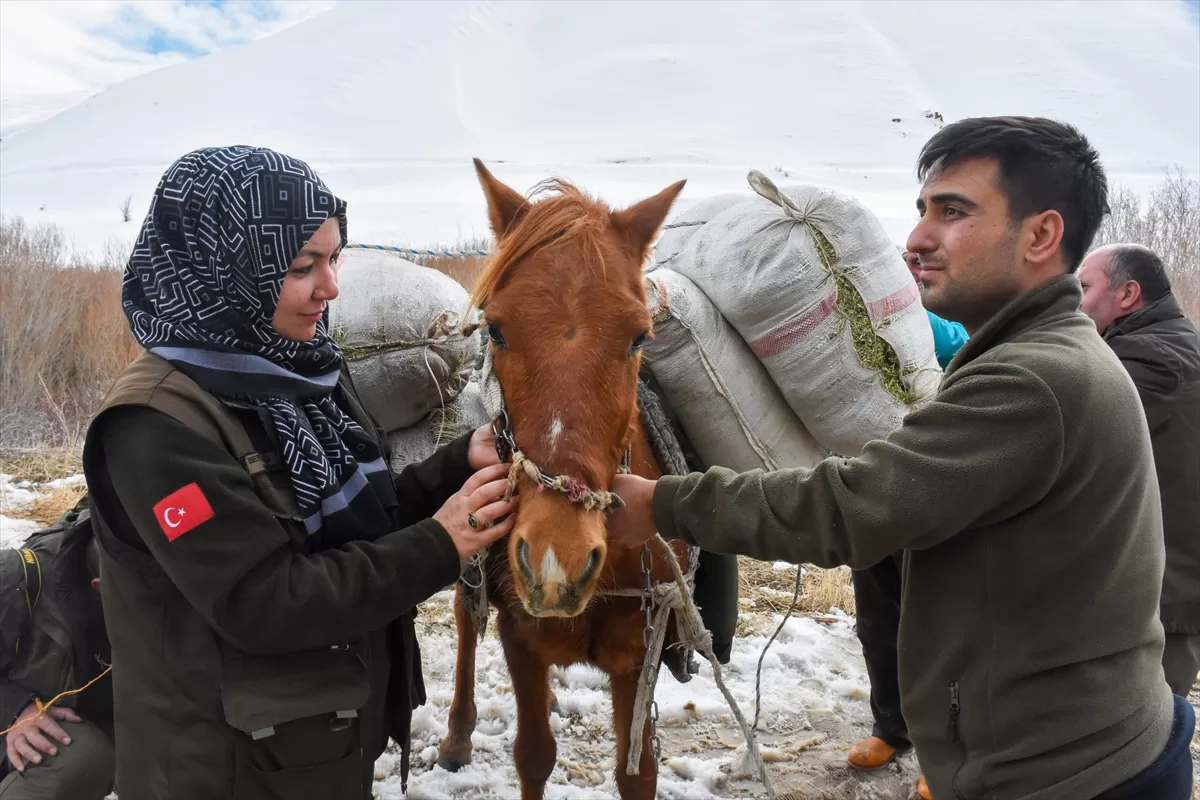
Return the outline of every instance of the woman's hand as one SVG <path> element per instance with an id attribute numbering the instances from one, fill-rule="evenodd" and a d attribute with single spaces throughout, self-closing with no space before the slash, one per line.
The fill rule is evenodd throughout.
<path id="1" fill-rule="evenodd" d="M 481 470 L 487 467 L 501 463 L 496 449 L 495 434 L 492 425 L 489 423 L 477 429 L 473 432 L 469 441 L 468 454 L 468 461 L 472 469 Z"/>
<path id="2" fill-rule="evenodd" d="M 520 498 L 515 495 L 508 501 L 502 500 L 508 488 L 508 466 L 497 462 L 475 473 L 458 492 L 451 496 L 433 518 L 443 526 L 453 541 L 461 560 L 466 560 L 485 547 L 510 532 L 516 519 L 513 515 Z"/>

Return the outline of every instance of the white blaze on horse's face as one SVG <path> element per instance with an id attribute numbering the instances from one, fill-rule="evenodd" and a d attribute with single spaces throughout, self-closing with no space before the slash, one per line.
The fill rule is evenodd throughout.
<path id="1" fill-rule="evenodd" d="M 563 425 L 559 416 L 555 415 L 550 425 L 547 438 L 550 448 L 552 454 L 556 451 L 559 438 L 563 431 Z"/>
<path id="2" fill-rule="evenodd" d="M 575 617 L 587 607 L 603 574 L 608 553 L 607 518 L 593 500 L 609 488 L 632 437 L 637 415 L 637 383 L 641 347 L 653 324 L 646 303 L 642 271 L 650 246 L 683 182 L 625 210 L 615 211 L 568 185 L 559 183 L 551 196 L 533 202 L 498 181 L 477 160 L 476 168 L 488 202 L 489 219 L 497 240 L 496 249 L 472 296 L 473 302 L 486 313 L 493 369 L 503 393 L 508 423 L 517 448 L 548 482 L 539 485 L 537 470 L 521 473 L 522 502 L 507 546 L 513 587 L 529 615 Z"/>
<path id="3" fill-rule="evenodd" d="M 539 579 L 541 584 L 552 583 L 564 583 L 568 581 L 568 577 L 566 573 L 558 562 L 554 552 L 553 546 L 548 546 L 543 555 L 541 562 Z"/>

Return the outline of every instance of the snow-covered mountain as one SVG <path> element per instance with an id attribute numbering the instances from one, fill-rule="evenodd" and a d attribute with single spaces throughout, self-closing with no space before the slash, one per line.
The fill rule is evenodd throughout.
<path id="1" fill-rule="evenodd" d="M 1115 182 L 1140 188 L 1156 181 L 1169 163 L 1200 173 L 1200 29 L 1185 2 L 920 2 L 839 0 L 797 3 L 525 3 L 463 2 L 347 3 L 266 38 L 124 81 L 47 121 L 8 134 L 0 144 L 0 213 L 60 224 L 80 248 L 97 249 L 107 239 L 132 240 L 158 178 L 173 159 L 197 146 L 234 143 L 264 144 L 307 159 L 349 204 L 351 238 L 362 242 L 423 244 L 487 232 L 484 206 L 469 159 L 478 155 L 520 191 L 551 175 L 565 176 L 616 205 L 634 200 L 688 177 L 683 202 L 746 187 L 745 172 L 754 167 L 783 180 L 826 183 L 853 191 L 873 208 L 899 242 L 913 224 L 914 160 L 921 145 L 943 120 L 997 113 L 1048 115 L 1077 124 L 1098 146 Z M 122 224 L 119 208 L 131 195 L 134 221 Z"/>

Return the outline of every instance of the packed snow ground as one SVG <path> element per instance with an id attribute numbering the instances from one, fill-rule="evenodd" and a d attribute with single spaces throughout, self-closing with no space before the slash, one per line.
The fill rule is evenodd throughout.
<path id="1" fill-rule="evenodd" d="M 263 39 L 143 75 L 113 87 L 50 119 L 6 134 L 0 144 L 0 214 L 59 224 L 78 247 L 98 251 L 107 240 L 131 243 L 163 169 L 194 147 L 236 143 L 267 145 L 310 161 L 349 206 L 351 238 L 362 242 L 429 245 L 487 233 L 485 206 L 469 160 L 478 155 L 519 192 L 550 176 L 567 177 L 616 206 L 635 201 L 686 177 L 680 208 L 715 193 L 747 190 L 745 175 L 752 167 L 784 182 L 817 182 L 853 192 L 874 210 L 896 242 L 904 241 L 914 221 L 914 162 L 921 145 L 946 121 L 982 114 L 1045 114 L 1076 124 L 1095 142 L 1115 183 L 1144 190 L 1173 162 L 1200 173 L 1200 45 L 1195 14 L 1182 2 L 1137 3 L 840 1 L 797 3 L 572 2 L 346 3 Z M 132 222 L 122 223 L 119 208 L 131 197 Z"/>

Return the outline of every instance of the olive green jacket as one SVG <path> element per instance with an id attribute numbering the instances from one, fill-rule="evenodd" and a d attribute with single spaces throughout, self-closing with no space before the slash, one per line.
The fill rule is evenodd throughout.
<path id="1" fill-rule="evenodd" d="M 1131 378 L 1079 308 L 1083 293 L 1075 276 L 1064 274 L 1012 302 L 975 334 L 951 361 L 938 395 L 885 439 L 868 443 L 858 458 L 829 458 L 811 470 L 737 474 L 723 468 L 659 481 L 653 502 L 659 531 L 711 550 L 821 565 L 866 568 L 902 548 L 906 552 L 898 649 L 903 713 L 935 799 L 1087 800 L 1139 773 L 1162 753 L 1173 721 L 1172 699 L 1159 664 L 1165 638 L 1158 614 L 1164 555 L 1159 497 L 1145 417 Z"/>

